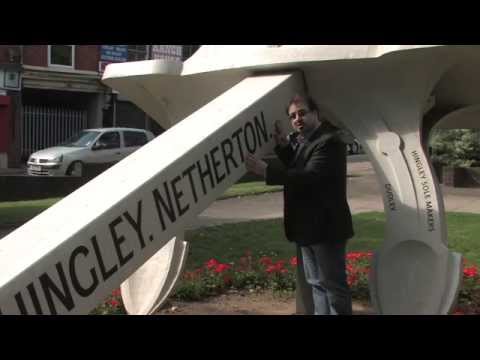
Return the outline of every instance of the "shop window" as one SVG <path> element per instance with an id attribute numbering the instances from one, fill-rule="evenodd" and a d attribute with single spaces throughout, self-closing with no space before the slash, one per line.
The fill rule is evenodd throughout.
<path id="1" fill-rule="evenodd" d="M 58 66 L 65 67 L 74 68 L 74 61 L 75 53 L 74 55 L 75 45 L 48 45 L 48 62 L 49 66 Z"/>

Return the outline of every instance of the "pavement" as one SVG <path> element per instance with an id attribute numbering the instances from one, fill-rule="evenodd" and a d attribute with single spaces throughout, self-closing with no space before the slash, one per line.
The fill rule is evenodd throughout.
<path id="1" fill-rule="evenodd" d="M 206 226 L 218 225 L 224 223 L 234 223 L 253 220 L 281 218 L 283 209 L 283 196 L 281 192 L 221 200 L 215 202 L 203 212 L 199 216 L 196 221 L 190 225 L 190 229 Z M 347 193 L 350 209 L 353 214 L 372 211 L 384 211 L 383 202 L 378 182 L 370 162 L 365 157 L 359 161 L 350 160 L 347 167 Z M 440 185 L 446 211 L 480 213 L 480 188 L 456 188 Z"/>
<path id="2" fill-rule="evenodd" d="M 283 210 L 283 196 L 281 192 L 233 198 L 215 201 L 194 220 L 186 229 L 193 229 L 206 226 L 213 226 L 228 223 L 236 223 L 246 221 L 281 218 Z M 353 214 L 372 211 L 384 211 L 382 198 L 375 174 L 370 163 L 365 155 L 349 156 L 347 168 L 347 192 L 349 205 Z M 455 188 L 440 186 L 442 192 L 446 211 L 480 213 L 480 188 Z M 0 229 L 0 239 L 15 229 Z"/>
<path id="3" fill-rule="evenodd" d="M 0 175 L 3 176 L 12 176 L 27 175 L 27 170 L 25 166 L 24 166 L 20 168 L 0 168 Z"/>

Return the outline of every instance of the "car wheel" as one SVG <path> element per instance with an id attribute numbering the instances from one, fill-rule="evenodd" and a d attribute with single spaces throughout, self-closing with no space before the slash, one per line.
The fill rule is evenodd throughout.
<path id="1" fill-rule="evenodd" d="M 74 161 L 69 167 L 66 174 L 70 176 L 76 176 L 81 177 L 83 174 L 83 163 L 79 161 Z"/>

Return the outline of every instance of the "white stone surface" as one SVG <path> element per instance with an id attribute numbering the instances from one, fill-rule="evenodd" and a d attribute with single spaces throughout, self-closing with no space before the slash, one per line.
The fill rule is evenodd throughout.
<path id="1" fill-rule="evenodd" d="M 273 121 L 282 116 L 283 110 L 275 105 L 287 101 L 291 93 L 302 89 L 301 76 L 291 74 L 281 75 L 277 74 L 250 78 L 243 80 L 187 118 L 129 156 L 4 238 L 0 244 L 0 311 L 4 314 L 32 313 L 57 314 L 83 314 L 91 310 L 176 235 L 181 234 L 186 225 L 229 187 L 245 174 L 243 155 L 249 149 L 260 156 L 272 150 Z"/>
<path id="2" fill-rule="evenodd" d="M 182 71 L 185 84 L 169 84 L 168 91 L 162 90 L 161 81 L 166 85 L 166 81 L 151 73 L 148 79 L 133 79 L 129 85 L 112 76 L 109 83 L 114 87 L 142 86 L 170 107 L 170 122 L 175 123 L 181 116 L 181 109 L 193 110 L 212 99 L 219 93 L 241 79 L 257 74 L 297 69 L 302 71 L 309 91 L 321 106 L 324 113 L 335 123 L 348 127 L 361 140 L 375 167 L 381 187 L 385 189 L 384 202 L 388 225 L 385 242 L 376 256 L 372 274 L 371 289 L 374 303 L 380 313 L 413 314 L 434 314 L 447 313 L 452 305 L 459 288 L 461 273 L 460 255 L 448 252 L 443 202 L 420 141 L 423 114 L 436 106 L 450 107 L 457 106 L 454 122 L 469 121 L 480 100 L 478 86 L 480 79 L 476 64 L 479 58 L 479 48 L 475 46 L 397 45 L 363 45 L 341 46 L 333 45 L 303 46 L 256 46 L 204 46 L 184 64 Z M 145 109 L 154 108 L 159 102 L 152 98 L 143 98 L 136 104 Z M 190 76 L 198 76 L 207 91 L 199 93 Z M 151 112 L 152 116 L 163 124 L 163 118 Z M 182 94 L 175 93 L 179 87 Z"/>
<path id="3" fill-rule="evenodd" d="M 183 236 L 178 235 L 172 239 L 127 279 L 122 283 L 121 288 L 122 299 L 127 312 L 132 315 L 149 315 L 154 313 L 167 299 L 174 287 L 184 267 L 188 248 L 188 243 L 183 240 Z"/>
<path id="4" fill-rule="evenodd" d="M 263 112 L 269 136 L 274 120 L 284 118 L 283 105 L 290 96 L 306 87 L 332 121 L 348 127 L 361 142 L 375 168 L 381 188 L 385 188 L 384 203 L 387 218 L 386 237 L 381 248 L 375 255 L 371 276 L 372 298 L 378 312 L 388 314 L 446 314 L 452 306 L 459 288 L 461 275 L 461 256 L 448 250 L 443 201 L 420 140 L 423 113 L 432 105 L 457 111 L 455 121 L 460 121 L 480 104 L 480 50 L 478 46 L 397 46 L 360 45 L 346 46 L 319 45 L 315 46 L 254 47 L 236 51 L 231 48 L 203 47 L 182 66 L 160 60 L 108 65 L 104 75 L 105 83 L 129 98 L 167 128 L 176 124 L 158 138 L 3 239 L 0 245 L 0 310 L 4 313 L 18 313 L 23 299 L 28 313 L 40 308 L 46 313 L 85 313 L 128 277 L 174 237 L 182 232 L 187 223 L 244 173 L 243 163 L 203 198 L 195 202 L 184 177 L 176 182 L 175 176 L 220 144 L 235 129 L 245 129 L 246 122 Z M 165 230 L 159 230 L 159 218 L 152 191 L 162 192 L 165 186 L 171 188 L 181 183 L 173 215 L 178 221 L 170 221 L 164 210 Z M 140 221 L 145 243 L 144 249 L 134 225 Z M 293 70 L 303 73 L 304 84 L 290 75 Z M 79 293 L 95 284 L 95 275 L 99 281 L 91 294 Z M 269 143 L 256 150 L 260 153 L 272 149 Z M 95 249 L 93 235 L 98 242 L 99 251 Z M 223 163 L 219 171 L 226 172 Z"/>

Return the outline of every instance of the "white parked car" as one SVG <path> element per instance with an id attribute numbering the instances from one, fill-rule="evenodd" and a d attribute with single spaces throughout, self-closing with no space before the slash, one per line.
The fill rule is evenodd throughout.
<path id="1" fill-rule="evenodd" d="M 29 175 L 40 176 L 81 176 L 86 165 L 91 164 L 112 164 L 121 160 L 154 138 L 154 135 L 150 132 L 142 129 L 124 128 L 101 128 L 97 129 L 86 129 L 81 131 L 63 143 L 57 146 L 41 150 L 33 153 L 27 161 L 27 171 Z"/>

